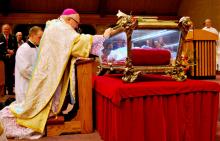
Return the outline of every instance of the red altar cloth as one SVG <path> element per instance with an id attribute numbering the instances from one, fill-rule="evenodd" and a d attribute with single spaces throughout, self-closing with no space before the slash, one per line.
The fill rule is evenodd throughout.
<path id="1" fill-rule="evenodd" d="M 178 82 L 162 77 L 157 77 L 149 75 L 144 78 L 145 80 L 130 84 L 122 82 L 121 78 L 116 75 L 110 76 L 98 76 L 94 81 L 94 85 L 96 100 L 96 127 L 102 138 L 106 141 L 214 141 L 216 132 L 218 107 L 218 94 L 220 90 L 219 84 L 212 82 L 193 80 L 187 80 L 183 82 Z"/>

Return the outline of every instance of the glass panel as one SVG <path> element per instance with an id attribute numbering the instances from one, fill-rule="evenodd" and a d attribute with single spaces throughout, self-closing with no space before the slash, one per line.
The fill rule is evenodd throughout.
<path id="1" fill-rule="evenodd" d="M 117 34 L 106 40 L 103 44 L 104 48 L 101 52 L 101 63 L 104 64 L 108 64 L 110 63 L 116 65 L 124 65 L 125 60 L 127 56 L 127 40 L 126 33 L 124 32 Z"/>
<path id="2" fill-rule="evenodd" d="M 171 62 L 176 59 L 178 49 L 180 42 L 180 37 L 181 33 L 179 30 L 175 29 L 137 29 L 139 30 L 134 30 L 132 36 L 132 48 L 151 49 L 165 49 L 171 52 Z"/>
<path id="3" fill-rule="evenodd" d="M 165 50 L 169 51 L 171 55 L 170 62 L 173 64 L 175 61 L 177 55 L 178 49 L 180 42 L 180 38 L 181 32 L 177 29 L 138 29 L 133 31 L 132 38 L 132 49 L 156 50 Z M 101 56 L 100 59 L 102 64 L 105 65 L 109 64 L 116 65 L 124 66 L 125 61 L 127 56 L 127 38 L 125 32 L 123 32 L 113 36 L 105 41 L 103 44 L 104 48 L 101 52 Z M 169 62 L 169 57 L 168 59 L 168 64 Z"/>

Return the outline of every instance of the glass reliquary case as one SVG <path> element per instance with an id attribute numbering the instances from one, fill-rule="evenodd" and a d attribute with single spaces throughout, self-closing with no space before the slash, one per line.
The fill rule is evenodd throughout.
<path id="1" fill-rule="evenodd" d="M 115 33 L 108 39 L 103 43 L 104 48 L 101 52 L 100 59 L 99 74 L 102 75 L 106 73 L 113 73 L 118 72 L 124 74 L 122 80 L 127 82 L 131 82 L 135 81 L 137 77 L 147 73 L 158 73 L 170 75 L 173 78 L 178 81 L 182 81 L 187 78 L 186 74 L 186 70 L 188 67 L 188 60 L 183 57 L 182 50 L 182 45 L 184 41 L 184 37 L 189 29 L 191 20 L 187 17 L 182 18 L 179 23 L 174 21 L 161 21 L 154 18 L 150 18 L 145 19 L 142 17 L 134 17 L 125 14 L 119 11 L 117 15 L 119 18 L 115 27 L 114 28 Z"/>

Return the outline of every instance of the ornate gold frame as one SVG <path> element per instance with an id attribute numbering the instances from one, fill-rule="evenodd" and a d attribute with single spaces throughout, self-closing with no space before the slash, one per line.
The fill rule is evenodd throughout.
<path id="1" fill-rule="evenodd" d="M 115 72 L 115 71 L 123 73 L 124 75 L 122 78 L 123 81 L 128 82 L 134 82 L 137 78 L 139 76 L 143 74 L 150 73 L 150 74 L 155 73 L 160 73 L 169 75 L 174 79 L 178 81 L 183 81 L 187 78 L 186 71 L 189 67 L 190 66 L 189 61 L 186 57 L 187 56 L 182 56 L 182 48 L 184 41 L 186 35 L 192 23 L 189 17 L 184 17 L 179 21 L 179 25 L 177 22 L 173 21 L 162 21 L 155 19 L 146 19 L 143 17 L 133 17 L 129 15 L 127 15 L 119 11 L 118 15 L 119 19 L 117 22 L 116 26 L 113 28 L 117 31 L 114 33 L 122 32 L 122 31 L 126 33 L 127 37 L 127 56 L 125 64 L 125 66 L 116 66 L 110 63 L 106 65 L 101 64 L 98 68 L 99 68 L 99 70 L 98 74 L 101 75 L 107 72 Z M 179 28 L 181 31 L 181 39 L 180 46 L 178 49 L 177 57 L 174 64 L 167 65 L 161 66 L 134 66 L 132 65 L 131 54 L 131 37 L 133 30 L 139 28 L 137 29 L 158 28 Z"/>

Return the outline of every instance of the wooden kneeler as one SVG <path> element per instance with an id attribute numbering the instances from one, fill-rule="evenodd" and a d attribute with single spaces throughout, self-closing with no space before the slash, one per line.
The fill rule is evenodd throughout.
<path id="1" fill-rule="evenodd" d="M 93 125 L 92 104 L 92 79 L 93 65 L 93 61 L 89 60 L 85 61 L 80 61 L 76 63 L 77 75 L 78 90 L 79 104 L 79 109 L 77 113 L 76 117 L 69 121 L 64 122 L 64 117 L 62 116 L 58 116 L 54 118 L 48 120 L 46 127 L 46 131 L 45 131 L 47 136 L 58 136 L 62 134 L 81 133 L 89 133 L 93 132 Z"/>

